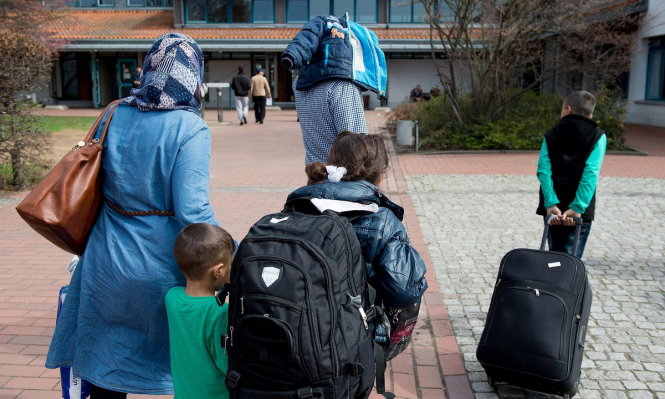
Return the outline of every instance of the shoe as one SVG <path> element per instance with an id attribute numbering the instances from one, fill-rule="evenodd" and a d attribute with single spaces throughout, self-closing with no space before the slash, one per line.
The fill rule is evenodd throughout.
<path id="1" fill-rule="evenodd" d="M 243 120 L 246 125 L 248 122 L 246 118 L 247 117 L 243 117 Z"/>
<path id="2" fill-rule="evenodd" d="M 240 125 L 241 126 L 244 124 L 241 120 Z"/>
<path id="3" fill-rule="evenodd" d="M 262 124 L 265 122 L 261 121 L 258 123 Z"/>

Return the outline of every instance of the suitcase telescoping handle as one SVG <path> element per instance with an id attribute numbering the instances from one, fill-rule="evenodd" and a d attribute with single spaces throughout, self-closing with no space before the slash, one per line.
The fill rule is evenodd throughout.
<path id="1" fill-rule="evenodd" d="M 576 227 L 575 234 L 574 246 L 573 251 L 573 255 L 577 256 L 576 255 L 579 244 L 581 229 L 583 222 L 582 218 L 576 217 L 572 217 L 575 222 Z M 546 221 L 542 238 L 541 243 L 540 250 L 544 252 L 551 221 L 552 222 L 557 216 L 555 215 L 548 215 Z"/>

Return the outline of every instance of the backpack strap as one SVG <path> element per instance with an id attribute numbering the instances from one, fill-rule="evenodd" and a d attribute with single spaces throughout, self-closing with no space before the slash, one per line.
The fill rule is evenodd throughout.
<path id="1" fill-rule="evenodd" d="M 215 297 L 218 305 L 223 306 L 229 293 L 230 289 L 230 283 L 228 283 L 223 285 Z"/>
<path id="2" fill-rule="evenodd" d="M 386 360 L 383 346 L 377 342 L 373 342 L 376 373 L 376 391 L 384 397 L 388 399 L 392 399 L 396 396 L 391 392 L 385 392 L 385 380 Z M 368 320 L 373 320 L 375 328 L 377 324 L 383 319 L 385 310 L 383 306 L 383 302 L 375 288 L 368 284 L 368 293 L 371 306 L 367 314 L 368 316 Z"/>
<path id="3" fill-rule="evenodd" d="M 383 349 L 380 345 L 374 343 L 374 355 L 376 367 L 376 389 L 377 393 L 381 394 L 384 398 L 389 399 L 394 399 L 396 395 L 391 392 L 386 392 L 385 387 L 385 378 L 386 362 Z"/>

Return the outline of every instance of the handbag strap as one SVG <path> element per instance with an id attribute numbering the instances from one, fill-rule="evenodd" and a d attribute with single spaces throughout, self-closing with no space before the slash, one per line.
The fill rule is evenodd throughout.
<path id="1" fill-rule="evenodd" d="M 120 99 L 114 101 L 107 105 L 103 112 L 101 112 L 99 116 L 86 136 L 84 140 L 86 143 L 89 142 L 96 133 L 105 116 L 108 114 L 105 125 L 99 140 L 99 144 L 103 144 L 110 124 L 111 119 L 117 107 L 125 99 Z"/>
<path id="2" fill-rule="evenodd" d="M 128 211 L 121 208 L 116 204 L 111 202 L 108 198 L 104 198 L 106 204 L 112 209 L 118 213 L 128 216 L 175 216 L 175 212 L 171 211 L 158 210 L 138 211 Z"/>

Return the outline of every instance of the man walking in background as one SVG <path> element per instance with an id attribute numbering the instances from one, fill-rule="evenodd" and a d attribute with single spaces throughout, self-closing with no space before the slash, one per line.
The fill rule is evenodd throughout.
<path id="1" fill-rule="evenodd" d="M 134 74 L 132 76 L 132 82 L 133 88 L 140 88 L 141 84 L 141 81 L 142 67 L 138 66 L 140 67 L 136 67 Z"/>
<path id="2" fill-rule="evenodd" d="M 238 66 L 238 74 L 232 79 L 231 88 L 234 92 L 235 98 L 235 108 L 241 125 L 248 123 L 246 118 L 248 111 L 248 95 L 250 88 L 250 79 L 244 73 L 243 66 Z"/>
<path id="3" fill-rule="evenodd" d="M 264 68 L 257 68 L 257 74 L 251 78 L 250 91 L 249 91 L 252 96 L 252 100 L 254 104 L 255 118 L 255 122 L 262 124 L 265 118 L 266 102 L 266 98 L 271 98 L 271 94 L 269 84 L 264 75 Z"/>

